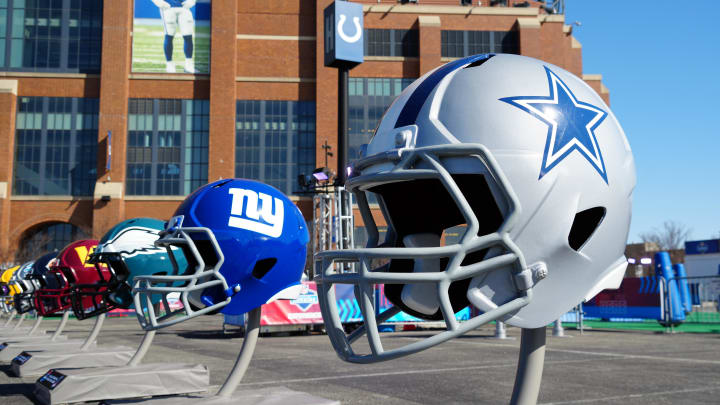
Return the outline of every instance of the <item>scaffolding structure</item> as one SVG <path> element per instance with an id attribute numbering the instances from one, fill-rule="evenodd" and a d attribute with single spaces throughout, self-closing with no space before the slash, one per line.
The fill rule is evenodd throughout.
<path id="1" fill-rule="evenodd" d="M 318 193 L 313 196 L 313 225 L 312 229 L 313 247 L 313 253 L 329 250 L 336 250 L 349 249 L 354 247 L 354 231 L 353 198 L 352 194 L 343 187 L 339 186 L 332 190 L 328 190 Z"/>

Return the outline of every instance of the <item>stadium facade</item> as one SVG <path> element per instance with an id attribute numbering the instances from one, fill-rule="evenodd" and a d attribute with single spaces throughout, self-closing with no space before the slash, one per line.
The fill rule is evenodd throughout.
<path id="1" fill-rule="evenodd" d="M 183 72 L 182 52 L 188 52 L 178 34 L 170 53 L 181 55 L 174 74 L 165 71 L 163 31 L 137 10 L 155 6 L 148 0 L 122 1 L 72 0 L 0 0 L 0 20 L 3 24 L 0 54 L 0 152 L 6 164 L 0 165 L 0 251 L 3 261 L 21 260 L 83 236 L 99 237 L 114 224 L 128 217 L 147 216 L 166 219 L 193 188 L 221 178 L 242 177 L 262 180 L 291 195 L 308 219 L 312 218 L 310 197 L 298 194 L 297 176 L 322 166 L 336 168 L 337 124 L 337 70 L 323 65 L 323 11 L 330 0 L 197 0 L 194 60 L 197 74 Z M 549 10 L 544 2 L 496 1 L 424 0 L 415 1 L 377 0 L 364 2 L 365 62 L 350 71 L 349 158 L 355 157 L 361 144 L 367 142 L 384 110 L 401 90 L 416 78 L 447 61 L 474 53 L 505 52 L 532 56 L 560 66 L 581 77 L 608 102 L 609 95 L 600 75 L 583 75 L 581 47 L 560 10 Z M 139 20 L 151 23 L 140 29 Z"/>

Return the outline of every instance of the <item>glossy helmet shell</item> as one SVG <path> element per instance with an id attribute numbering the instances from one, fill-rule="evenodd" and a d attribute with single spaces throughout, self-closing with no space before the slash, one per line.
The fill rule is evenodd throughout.
<path id="1" fill-rule="evenodd" d="M 198 189 L 181 204 L 168 224 L 168 228 L 157 244 L 163 246 L 172 246 L 182 249 L 188 262 L 188 270 L 180 277 L 136 277 L 133 293 L 137 302 L 154 294 L 166 294 L 161 286 L 169 281 L 185 281 L 175 291 L 180 293 L 186 316 L 161 325 L 155 319 L 143 324 L 144 314 L 137 313 L 144 328 L 163 327 L 200 314 L 218 310 L 224 314 L 239 315 L 261 306 L 286 289 L 299 287 L 306 259 L 306 246 L 309 240 L 308 230 L 301 212 L 289 198 L 273 187 L 256 181 L 243 179 L 228 179 L 211 183 Z M 202 310 L 197 312 L 192 307 Z"/>
<path id="2" fill-rule="evenodd" d="M 4 271 L 0 277 L 0 283 L 4 286 L 3 293 L 4 293 L 0 299 L 0 304 L 4 312 L 10 312 L 13 308 L 13 298 L 17 291 L 15 286 L 11 285 L 10 281 L 13 275 L 20 267 L 19 265 L 10 268 Z"/>
<path id="3" fill-rule="evenodd" d="M 366 248 L 316 254 L 323 263 L 322 284 L 352 281 L 360 290 L 370 284 L 385 284 L 385 297 L 402 311 L 426 319 L 445 320 L 448 329 L 425 345 L 382 353 L 385 358 L 408 354 L 457 336 L 488 321 L 499 320 L 520 328 L 542 328 L 605 288 L 618 288 L 627 265 L 624 251 L 629 228 L 636 177 L 632 151 L 622 128 L 600 95 L 582 79 L 557 66 L 525 56 L 505 54 L 487 54 L 458 59 L 435 69 L 408 86 L 386 111 L 362 157 L 355 164 L 345 187 L 356 195 L 370 242 Z M 374 216 L 362 199 L 374 195 L 388 226 L 385 241 L 379 240 Z M 357 275 L 333 274 L 328 263 L 351 259 L 371 268 Z M 354 361 L 377 361 L 382 348 L 374 346 L 374 359 L 347 356 L 345 341 L 340 335 L 332 339 L 341 355 Z M 453 315 L 468 306 L 478 315 L 460 325 Z M 385 260 L 386 266 L 374 267 L 367 258 Z M 325 309 L 337 305 L 321 297 Z M 451 232 L 460 236 L 452 240 L 442 239 Z M 336 318 L 329 310 L 322 314 Z"/>
<path id="4" fill-rule="evenodd" d="M 90 256 L 90 263 L 105 263 L 111 272 L 111 281 L 97 284 L 97 288 L 107 287 L 107 301 L 121 308 L 131 308 L 133 303 L 132 296 L 132 282 L 135 276 L 143 275 L 162 274 L 173 275 L 175 270 L 165 247 L 155 246 L 154 242 L 158 239 L 160 234 L 165 228 L 165 221 L 152 218 L 133 218 L 121 222 L 111 228 L 100 240 L 97 248 Z M 179 268 L 183 270 L 188 266 L 181 249 L 174 249 L 174 256 Z M 153 304 L 160 301 L 159 297 L 154 297 Z"/>
<path id="5" fill-rule="evenodd" d="M 97 246 L 98 240 L 80 240 L 69 244 L 49 263 L 49 270 L 43 277 L 44 287 L 37 291 L 35 302 L 38 312 L 42 315 L 48 315 L 73 308 L 76 317 L 83 319 L 95 311 L 96 307 L 104 305 L 102 295 L 96 295 L 93 285 L 110 279 L 110 272 L 104 264 L 95 264 L 87 263 L 87 259 Z"/>
<path id="6" fill-rule="evenodd" d="M 27 281 L 25 290 L 14 297 L 14 304 L 16 309 L 19 314 L 25 313 L 36 308 L 35 307 L 34 296 L 36 291 L 42 288 L 43 276 L 48 270 L 48 263 L 55 258 L 57 254 L 55 251 L 44 255 L 35 260 L 25 277 Z"/>

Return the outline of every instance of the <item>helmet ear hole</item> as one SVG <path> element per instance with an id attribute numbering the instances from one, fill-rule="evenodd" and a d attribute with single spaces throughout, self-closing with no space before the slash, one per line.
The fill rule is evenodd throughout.
<path id="1" fill-rule="evenodd" d="M 252 276 L 257 279 L 261 279 L 273 268 L 277 261 L 277 258 L 268 258 L 262 259 L 257 261 L 254 267 L 252 272 Z"/>
<path id="2" fill-rule="evenodd" d="M 594 207 L 578 212 L 575 217 L 568 237 L 568 242 L 571 248 L 577 251 L 581 249 L 590 238 L 603 220 L 607 210 L 603 207 Z"/>

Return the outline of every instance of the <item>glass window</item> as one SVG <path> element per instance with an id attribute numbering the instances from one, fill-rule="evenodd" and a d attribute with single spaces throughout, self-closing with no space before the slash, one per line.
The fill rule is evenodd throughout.
<path id="1" fill-rule="evenodd" d="M 0 4 L 0 69 L 16 71 L 59 72 L 71 72 L 90 73 L 99 72 L 102 41 L 102 1 L 94 0 L 2 0 Z"/>
<path id="2" fill-rule="evenodd" d="M 385 111 L 399 94 L 410 84 L 415 80 L 411 78 L 350 78 L 349 82 L 348 133 L 349 140 L 348 151 L 348 159 L 351 161 L 359 158 L 359 150 L 361 145 L 368 143 Z"/>
<path id="3" fill-rule="evenodd" d="M 40 256 L 48 252 L 58 252 L 70 243 L 76 240 L 87 238 L 88 236 L 83 230 L 71 224 L 67 223 L 56 222 L 42 224 L 31 229 L 25 234 L 20 245 L 20 249 L 16 255 L 16 260 L 22 262 L 35 259 Z"/>
<path id="4" fill-rule="evenodd" d="M 209 100 L 153 99 L 131 99 L 129 103 L 126 193 L 130 195 L 187 195 L 207 182 L 209 122 Z"/>
<path id="5" fill-rule="evenodd" d="M 310 173 L 315 167 L 315 103 L 303 101 L 238 100 L 236 106 L 236 164 L 235 173 L 236 177 L 262 181 L 275 187 L 287 194 L 291 194 L 297 191 L 297 176 L 301 173 Z"/>
<path id="6" fill-rule="evenodd" d="M 62 195 L 85 196 L 93 195 L 97 174 L 97 140 L 99 99 L 73 98 L 24 97 L 19 97 L 16 130 L 13 195 Z"/>
<path id="7" fill-rule="evenodd" d="M 441 56 L 455 58 L 464 57 L 476 54 L 489 53 L 508 53 L 517 54 L 519 50 L 517 31 L 471 31 L 443 30 L 441 33 Z"/>
<path id="8" fill-rule="evenodd" d="M 418 41 L 419 42 L 418 30 L 382 29 L 365 29 L 365 41 L 364 43 L 366 56 L 392 56 L 415 57 L 419 55 Z"/>

